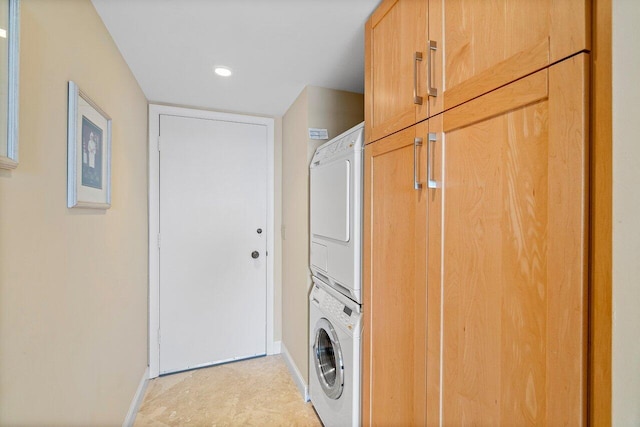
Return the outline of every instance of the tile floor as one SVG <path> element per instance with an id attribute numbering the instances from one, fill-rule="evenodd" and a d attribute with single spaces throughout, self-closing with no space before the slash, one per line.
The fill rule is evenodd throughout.
<path id="1" fill-rule="evenodd" d="M 150 381 L 135 421 L 134 427 L 153 426 L 322 426 L 310 403 L 304 402 L 288 371 L 282 356 L 274 355 L 190 371 L 157 378 Z"/>

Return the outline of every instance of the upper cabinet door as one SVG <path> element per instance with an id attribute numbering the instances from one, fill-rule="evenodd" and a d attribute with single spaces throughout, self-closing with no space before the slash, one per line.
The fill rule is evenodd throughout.
<path id="1" fill-rule="evenodd" d="M 434 73 L 434 83 L 438 99 L 430 99 L 430 116 L 449 109 L 516 80 L 581 51 L 590 51 L 589 23 L 590 13 L 589 0 L 429 0 L 429 38 L 432 45 L 437 46 L 429 57 Z"/>
<path id="2" fill-rule="evenodd" d="M 428 117 L 426 86 L 427 56 L 427 0 L 384 0 L 372 15 L 365 26 L 365 119 L 366 125 L 365 136 L 368 143 L 411 125 Z"/>

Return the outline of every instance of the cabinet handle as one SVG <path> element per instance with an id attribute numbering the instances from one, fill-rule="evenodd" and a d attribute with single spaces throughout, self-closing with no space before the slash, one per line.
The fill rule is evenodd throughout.
<path id="1" fill-rule="evenodd" d="M 432 78 L 432 62 L 433 62 L 432 58 L 435 58 L 434 54 L 437 49 L 437 42 L 430 40 L 428 42 L 429 53 L 427 61 L 427 90 L 428 96 L 437 97 L 437 88 L 431 86 Z"/>
<path id="2" fill-rule="evenodd" d="M 414 65 L 413 94 L 414 104 L 421 105 L 422 105 L 423 101 L 423 98 L 417 94 L 417 81 L 418 65 L 417 65 L 419 61 L 422 61 L 423 55 L 422 57 L 422 52 L 415 52 L 414 55 Z"/>
<path id="3" fill-rule="evenodd" d="M 418 146 L 422 146 L 422 138 L 414 138 L 414 188 L 415 190 L 419 190 L 422 188 L 422 184 L 419 182 L 418 177 L 417 152 L 417 148 Z"/>
<path id="4" fill-rule="evenodd" d="M 437 188 L 438 186 L 436 181 L 432 177 L 432 168 L 433 160 L 432 149 L 432 145 L 437 141 L 437 137 L 436 133 L 428 133 L 427 156 L 427 188 Z"/>

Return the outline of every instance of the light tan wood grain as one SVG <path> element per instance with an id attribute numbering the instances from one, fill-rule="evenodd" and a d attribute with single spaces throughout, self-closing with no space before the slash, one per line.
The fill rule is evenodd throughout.
<path id="1" fill-rule="evenodd" d="M 426 203 L 425 190 L 415 190 L 413 186 L 413 145 L 416 129 L 412 127 L 366 146 L 365 153 L 364 247 L 363 297 L 364 319 L 363 354 L 363 425 L 425 425 L 426 361 L 426 292 L 425 249 Z M 423 160 L 423 149 L 416 154 Z"/>
<path id="2" fill-rule="evenodd" d="M 584 425 L 586 409 L 586 261 L 587 166 L 586 161 L 586 76 L 583 55 L 556 65 L 549 72 L 549 97 L 539 96 L 546 92 L 547 69 L 444 113 L 444 160 L 442 292 L 442 424 L 447 425 Z M 524 84 L 529 79 L 528 90 L 509 90 L 509 86 Z M 496 96 L 502 89 L 511 96 Z M 539 86 L 545 89 L 532 96 Z"/>
<path id="3" fill-rule="evenodd" d="M 446 110 L 536 71 L 555 62 L 590 48 L 589 27 L 590 8 L 588 0 L 565 0 L 561 1 L 545 0 L 491 0 L 483 1 L 447 0 L 442 14 L 429 14 L 429 26 L 434 28 L 433 37 L 438 37 L 437 30 L 441 27 L 439 42 L 444 55 L 444 63 L 436 64 L 444 69 L 437 84 L 444 100 L 444 109 Z M 444 0 L 431 0 L 434 10 L 442 9 Z M 436 108 L 431 111 L 431 115 L 441 111 Z"/>
<path id="4" fill-rule="evenodd" d="M 415 279 L 412 285 L 413 289 L 414 310 L 413 329 L 414 350 L 413 363 L 413 406 L 412 425 L 419 426 L 424 426 L 426 422 L 427 380 L 427 277 L 428 266 L 427 245 L 427 212 L 431 199 L 431 190 L 427 188 L 427 176 L 428 126 L 428 122 L 424 121 L 415 125 L 415 133 L 417 137 L 422 139 L 422 146 L 418 147 L 416 154 L 417 158 L 417 172 L 418 180 L 422 186 L 421 190 L 414 190 L 414 196 L 415 216 L 413 228 L 414 246 L 413 250 Z"/>
<path id="5" fill-rule="evenodd" d="M 442 290 L 441 271 L 442 233 L 442 187 L 443 183 L 442 164 L 443 149 L 444 143 L 443 139 L 442 114 L 428 120 L 428 131 L 435 134 L 436 141 L 432 142 L 432 158 L 426 160 L 432 162 L 432 168 L 431 179 L 435 180 L 438 186 L 437 188 L 428 190 L 427 223 L 427 359 L 426 421 L 426 425 L 438 427 L 440 418 L 440 383 L 441 345 L 441 294 Z"/>
<path id="6" fill-rule="evenodd" d="M 611 427 L 612 419 L 612 353 L 612 162 L 612 71 L 611 0 L 594 0 L 594 12 L 592 64 L 591 109 L 591 207 L 590 299 L 589 423 L 593 426 Z"/>
<path id="7" fill-rule="evenodd" d="M 445 132 L 469 125 L 474 123 L 505 112 L 511 109 L 523 106 L 538 101 L 547 97 L 548 89 L 548 70 L 542 70 L 534 74 L 487 94 L 480 98 L 475 99 L 447 112 L 444 115 L 444 128 Z"/>
<path id="8" fill-rule="evenodd" d="M 545 38 L 537 45 L 520 52 L 504 60 L 464 81 L 448 90 L 444 99 L 445 104 L 444 109 L 449 109 L 514 81 L 530 73 L 540 70 L 549 65 L 549 41 Z"/>
<path id="9" fill-rule="evenodd" d="M 372 258 L 372 216 L 371 212 L 372 202 L 372 164 L 373 156 L 371 152 L 378 144 L 367 144 L 364 150 L 363 193 L 363 246 L 362 261 L 363 265 L 362 278 L 362 315 L 363 319 L 361 385 L 361 418 L 363 426 L 372 426 L 371 411 L 371 394 L 372 366 L 371 359 L 372 355 L 371 328 L 371 312 L 369 308 L 371 304 Z"/>
<path id="10" fill-rule="evenodd" d="M 368 65 L 365 71 L 367 83 L 365 92 L 366 118 L 370 130 L 368 140 L 370 142 L 412 125 L 418 120 L 416 114 L 422 119 L 427 117 L 427 109 L 414 103 L 414 71 L 417 77 L 424 76 L 425 64 L 424 58 L 427 32 L 426 26 L 427 0 L 397 0 L 383 2 L 370 18 L 366 27 L 366 61 Z M 416 52 L 423 53 L 423 60 L 416 62 L 414 58 Z M 416 84 L 416 89 L 422 91 L 424 86 Z"/>
<path id="11" fill-rule="evenodd" d="M 501 314 L 503 283 L 501 276 L 502 258 L 502 231 L 501 226 L 503 186 L 501 176 L 504 172 L 502 165 L 501 119 L 497 118 L 445 134 L 445 163 L 443 281 L 443 373 L 443 425 L 500 425 L 501 383 L 501 367 L 504 363 L 501 352 L 502 331 Z"/>
<path id="12" fill-rule="evenodd" d="M 430 117 L 435 116 L 444 110 L 443 84 L 444 72 L 444 57 L 445 45 L 444 47 L 443 18 L 444 0 L 429 0 L 428 27 L 428 40 L 436 43 L 436 50 L 431 52 L 427 51 L 428 59 L 431 63 L 431 86 L 437 90 L 437 96 L 427 96 L 428 106 L 428 112 Z"/>
<path id="13" fill-rule="evenodd" d="M 610 0 L 480 0 L 428 0 L 428 33 L 425 28 L 425 0 L 384 0 L 366 25 L 365 111 L 368 144 L 365 155 L 365 228 L 363 288 L 365 318 L 363 374 L 363 423 L 372 425 L 585 425 L 588 413 L 591 425 L 611 425 L 611 142 Z M 596 20 L 594 71 L 595 100 L 592 114 L 604 124 L 594 132 L 589 189 L 588 56 L 568 57 L 592 49 L 589 24 L 593 6 Z M 418 150 L 421 181 L 425 182 L 426 161 L 432 161 L 434 177 L 444 184 L 440 189 L 419 191 L 412 203 L 403 182 L 412 182 L 413 136 L 422 136 L 425 145 Z M 413 51 L 424 53 L 418 68 L 418 93 L 425 98 L 422 107 L 412 104 Z M 426 64 L 431 59 L 438 97 L 426 97 Z M 427 131 L 438 132 L 433 159 L 426 159 Z M 411 289 L 399 285 L 390 290 L 380 284 L 394 283 L 397 278 L 414 283 Z M 439 44 L 431 56 L 426 43 L 430 38 Z M 401 371 L 385 370 L 390 363 L 402 363 Z M 592 278 L 589 301 L 587 291 L 589 273 Z M 430 120 L 409 128 L 427 116 Z"/>
<path id="14" fill-rule="evenodd" d="M 370 22 L 371 26 L 375 27 L 396 4 L 400 0 L 382 0 L 376 9 L 372 14 L 370 18 Z"/>
<path id="15" fill-rule="evenodd" d="M 588 144 L 589 54 L 581 54 L 550 67 L 549 86 L 550 107 L 549 138 L 549 207 L 548 276 L 551 280 L 548 292 L 547 318 L 555 325 L 547 331 L 548 348 L 547 363 L 549 373 L 547 381 L 547 397 L 549 402 L 547 419 L 565 425 L 585 425 L 587 420 L 587 391 L 588 277 Z"/>
<path id="16" fill-rule="evenodd" d="M 551 63 L 561 60 L 581 51 L 591 51 L 591 40 L 592 34 L 591 27 L 592 7 L 594 2 L 591 0 L 565 0 L 561 1 L 551 1 L 549 5 L 550 37 L 553 42 L 551 46 Z"/>
<path id="17" fill-rule="evenodd" d="M 502 254 L 502 279 L 501 324 L 502 330 L 501 355 L 502 365 L 500 418 L 502 422 L 520 425 L 543 425 L 545 420 L 545 410 L 548 404 L 545 387 L 547 380 L 545 358 L 550 350 L 544 338 L 548 331 L 554 328 L 545 315 L 549 301 L 547 296 L 549 284 L 545 268 L 549 261 L 546 251 L 548 230 L 550 219 L 547 213 L 548 189 L 551 180 L 548 168 L 548 103 L 541 102 L 527 107 L 511 111 L 504 116 L 502 125 L 506 125 L 505 139 L 503 145 L 503 185 L 501 197 L 503 205 L 502 224 L 502 241 L 500 247 L 495 248 Z"/>
<path id="18" fill-rule="evenodd" d="M 415 123 L 427 119 L 430 115 L 430 99 L 427 93 L 427 63 L 431 60 L 427 42 L 428 38 L 428 25 L 429 5 L 428 0 L 416 0 L 413 11 L 414 16 L 413 20 L 416 27 L 414 43 L 414 50 L 423 54 L 423 59 L 417 63 L 416 82 L 416 87 L 417 95 L 422 97 L 422 102 L 418 104 L 414 104 L 415 118 Z"/>
<path id="19" fill-rule="evenodd" d="M 373 97 L 372 70 L 372 54 L 371 49 L 372 27 L 372 17 L 365 23 L 364 40 L 365 61 L 364 68 L 364 90 L 365 94 L 364 99 L 364 116 L 365 120 L 364 129 L 364 135 L 365 145 L 373 142 L 372 131 Z"/>

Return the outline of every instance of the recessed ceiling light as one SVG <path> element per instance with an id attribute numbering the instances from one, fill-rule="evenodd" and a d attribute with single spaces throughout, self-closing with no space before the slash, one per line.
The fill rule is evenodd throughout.
<path id="1" fill-rule="evenodd" d="M 223 66 L 217 66 L 214 68 L 214 72 L 218 75 L 220 76 L 227 77 L 232 75 L 232 72 L 230 68 Z"/>

